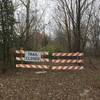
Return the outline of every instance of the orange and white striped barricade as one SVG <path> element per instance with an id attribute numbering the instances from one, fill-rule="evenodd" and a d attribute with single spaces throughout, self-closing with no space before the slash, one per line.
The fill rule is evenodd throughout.
<path id="1" fill-rule="evenodd" d="M 40 61 L 34 62 L 29 61 L 31 62 L 29 62 L 25 60 L 25 52 L 27 51 L 25 51 L 21 49 L 22 50 L 16 50 L 16 55 L 17 53 L 16 60 L 16 61 L 20 62 L 16 64 L 16 68 L 28 68 L 41 69 L 49 69 L 49 65 L 44 65 L 44 63 L 49 63 L 49 59 L 44 57 L 49 55 L 49 53 L 47 52 L 38 52 L 41 53 L 42 59 Z M 35 63 L 36 63 L 36 64 L 32 64 Z M 36 52 L 36 51 L 35 50 L 35 52 Z M 21 55 L 21 56 L 20 57 L 20 55 Z M 37 64 L 37 63 L 38 63 L 39 64 Z M 41 63 L 43 64 L 40 64 Z"/>
<path id="2" fill-rule="evenodd" d="M 54 59 L 52 59 L 52 65 L 55 65 L 53 66 L 52 66 L 52 70 L 60 70 L 58 71 L 62 70 L 64 71 L 65 70 L 74 70 L 72 71 L 79 70 L 83 70 L 84 68 L 83 63 L 84 65 L 84 59 L 83 58 L 84 54 L 82 53 L 77 52 L 75 53 L 52 53 L 52 56 L 56 58 Z"/>

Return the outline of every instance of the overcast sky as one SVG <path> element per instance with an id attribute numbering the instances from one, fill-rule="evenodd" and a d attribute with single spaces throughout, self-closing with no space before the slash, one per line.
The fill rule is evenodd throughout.
<path id="1" fill-rule="evenodd" d="M 46 29 L 46 31 L 50 31 L 51 30 L 50 27 L 51 29 L 50 22 L 52 18 L 53 12 L 55 5 L 52 1 L 53 0 L 31 0 L 31 6 L 33 7 L 34 5 L 34 1 L 38 2 L 37 3 L 37 8 L 39 11 L 39 13 L 42 13 L 43 9 L 46 9 L 45 16 L 44 14 L 45 20 L 45 24 L 49 24 Z M 25 8 L 23 5 L 20 5 L 17 9 L 16 11 L 17 13 L 15 13 L 15 15 L 16 17 L 18 12 L 19 12 L 19 14 L 23 14 L 21 13 L 25 14 L 25 10 L 24 12 Z M 13 0 L 13 1 L 16 6 L 22 2 L 18 2 L 21 0 Z M 22 0 L 24 1 L 26 0 Z M 32 3 L 32 1 L 33 1 L 33 2 Z M 34 8 L 32 8 L 32 9 L 33 9 Z"/>
<path id="2" fill-rule="evenodd" d="M 47 33 L 52 32 L 52 28 L 54 28 L 52 22 L 52 15 L 54 15 L 54 9 L 56 4 L 53 2 L 55 0 L 51 1 L 53 0 L 35 0 L 37 2 L 37 10 L 38 8 L 39 12 L 42 12 L 44 8 L 45 9 L 46 7 L 45 17 L 44 15 L 45 19 L 45 24 L 49 24 L 48 25 L 46 29 L 46 32 L 49 32 Z M 100 3 L 100 0 L 96 0 L 97 2 L 96 1 L 95 5 L 97 8 Z M 23 6 L 21 5 L 18 10 L 21 11 L 25 8 L 21 7 Z M 17 2 L 16 5 L 18 2 L 20 0 L 14 0 L 12 1 Z M 33 6 L 34 6 L 34 2 L 30 4 L 32 5 Z M 31 0 L 31 1 L 35 1 L 33 0 Z M 24 1 L 26 0 L 22 0 Z M 42 11 L 41 9 L 42 8 Z"/>

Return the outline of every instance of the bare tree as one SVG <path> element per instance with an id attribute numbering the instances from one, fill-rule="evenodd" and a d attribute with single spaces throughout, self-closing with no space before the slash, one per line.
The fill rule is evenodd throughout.
<path id="1" fill-rule="evenodd" d="M 67 38 L 68 46 L 69 51 L 71 51 L 71 49 L 75 51 L 83 51 L 83 48 L 82 47 L 84 39 L 87 37 L 87 32 L 85 33 L 85 37 L 82 36 L 82 29 L 81 31 L 82 20 L 83 20 L 85 15 L 86 15 L 87 10 L 89 9 L 89 15 L 87 16 L 90 16 L 86 19 L 88 19 L 86 25 L 88 26 L 86 26 L 88 30 L 88 28 L 89 22 L 91 18 L 91 15 L 94 3 L 95 3 L 95 0 L 69 0 L 71 1 L 67 0 L 57 0 L 57 7 L 56 11 L 60 12 L 60 15 L 63 14 L 63 16 L 58 16 L 59 14 L 58 12 L 56 17 L 59 19 L 59 20 L 61 24 L 64 28 L 63 28 L 67 35 L 66 34 Z M 84 43 L 84 47 L 86 45 L 85 41 Z M 72 41 L 73 39 L 73 43 Z"/>
<path id="2" fill-rule="evenodd" d="M 20 42 L 22 47 L 23 45 L 25 48 L 29 48 L 29 41 L 32 40 L 33 42 L 32 41 L 33 46 L 30 47 L 34 48 L 32 47 L 36 48 L 35 45 L 36 47 L 39 41 L 38 39 L 38 42 L 35 36 L 38 36 L 34 34 L 37 34 L 42 32 L 43 29 L 44 31 L 45 26 L 43 18 L 44 18 L 47 7 L 43 9 L 41 7 L 41 12 L 43 13 L 40 13 L 37 7 L 37 5 L 38 1 L 34 0 L 35 1 L 29 0 L 25 0 L 27 1 L 21 0 L 19 0 L 22 5 L 21 9 L 23 9 L 23 11 L 17 11 L 17 19 L 19 23 L 20 21 L 20 23 L 16 25 L 16 29 L 19 34 L 20 34 L 19 37 L 20 35 L 20 40 L 24 42 Z"/>

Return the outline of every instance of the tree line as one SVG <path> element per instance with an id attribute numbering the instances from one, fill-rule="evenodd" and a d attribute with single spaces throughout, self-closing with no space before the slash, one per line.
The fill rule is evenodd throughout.
<path id="1" fill-rule="evenodd" d="M 96 0 L 57 0 L 56 2 L 57 6 L 55 8 L 55 15 L 53 15 L 53 19 L 55 20 L 57 28 L 55 30 L 56 36 L 56 40 L 63 45 L 63 48 L 67 49 L 69 52 L 74 51 L 74 52 L 78 51 L 83 52 L 88 48 L 90 48 L 90 51 L 93 50 L 95 54 L 100 51 L 97 50 L 100 50 L 100 16 L 99 18 L 100 12 L 100 2 Z M 63 38 L 63 42 L 62 40 Z"/>
<path id="2" fill-rule="evenodd" d="M 5 63 L 11 63 L 12 59 L 11 58 L 12 52 L 14 53 L 17 48 L 18 50 L 21 46 L 22 47 L 26 50 L 45 50 L 57 52 L 57 51 L 72 52 L 82 52 L 89 51 L 90 53 L 91 49 L 96 56 L 100 50 L 100 19 L 99 14 L 100 14 L 99 10 L 100 8 L 99 1 L 95 0 L 55 0 L 57 1 L 52 0 L 55 4 L 54 11 L 52 16 L 52 20 L 50 20 L 48 24 L 45 23 L 45 16 L 47 13 L 48 5 L 42 8 L 43 7 L 38 7 L 38 3 L 40 3 L 36 0 L 0 0 L 0 48 L 1 60 L 2 58 Z M 54 27 L 52 31 L 54 39 L 51 39 L 50 35 L 47 35 L 51 33 L 46 33 L 46 26 L 50 27 Z M 49 24 L 51 23 L 52 25 Z"/>

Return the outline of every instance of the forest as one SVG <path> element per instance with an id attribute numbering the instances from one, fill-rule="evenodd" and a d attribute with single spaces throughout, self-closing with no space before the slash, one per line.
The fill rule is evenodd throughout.
<path id="1" fill-rule="evenodd" d="M 100 56 L 100 22 L 100 16 L 99 18 L 100 12 L 100 6 L 99 1 L 95 0 L 69 0 L 71 1 L 65 0 L 59 0 L 55 1 L 53 0 L 51 3 L 51 6 L 53 10 L 50 11 L 50 7 L 47 5 L 50 5 L 50 2 L 49 0 L 42 6 L 39 1 L 35 0 L 7 0 L 0 0 L 0 54 L 0 58 L 4 60 L 3 61 L 8 63 L 13 51 L 22 47 L 26 50 L 44 51 L 61 52 L 83 52 L 87 55 L 96 56 Z M 47 14 L 49 17 L 46 18 Z"/>
<path id="2" fill-rule="evenodd" d="M 100 100 L 100 0 L 0 0 L 0 100 Z M 25 55 L 25 51 L 29 51 L 27 55 L 30 53 L 31 58 L 29 57 L 24 58 L 23 55 Z M 25 58 L 28 61 L 32 61 L 33 58 L 35 62 L 36 61 L 43 61 L 45 62 L 38 62 L 30 63 L 25 62 Z M 73 66 L 75 62 L 76 66 Z M 44 61 L 43 57 L 45 58 Z M 20 61 L 20 63 L 17 62 Z M 21 56 L 19 57 L 16 56 Z M 71 64 L 68 63 L 73 63 Z"/>

